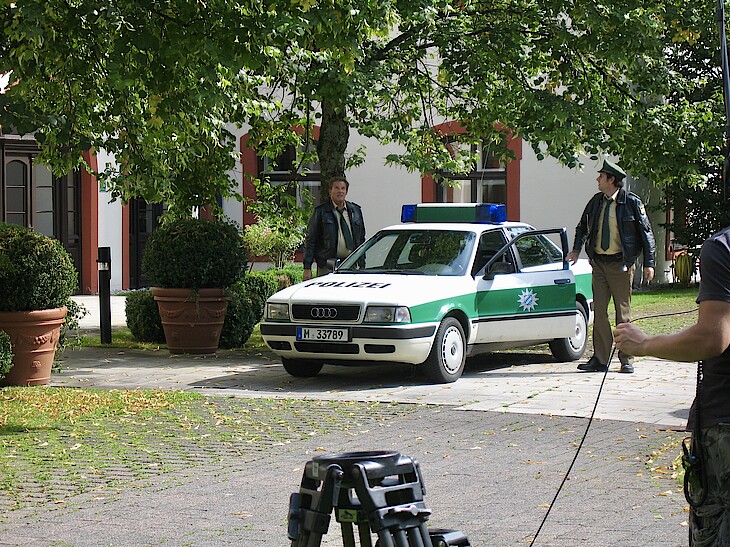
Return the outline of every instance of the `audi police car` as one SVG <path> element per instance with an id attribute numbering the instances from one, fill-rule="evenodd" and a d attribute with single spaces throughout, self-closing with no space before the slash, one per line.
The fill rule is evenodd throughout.
<path id="1" fill-rule="evenodd" d="M 592 323 L 591 269 L 587 261 L 580 259 L 572 268 L 566 260 L 568 244 L 565 228 L 538 230 L 525 223 L 507 222 L 503 204 L 424 204 L 403 206 L 401 223 L 379 231 L 339 264 L 333 273 L 283 289 L 268 299 L 260 329 L 265 343 L 280 356 L 289 375 L 304 377 L 318 375 L 324 364 L 351 365 L 374 363 L 404 363 L 418 365 L 433 382 L 453 382 L 461 376 L 467 357 L 499 349 L 521 347 L 547 342 L 555 358 L 561 361 L 578 360 L 586 350 L 588 326 Z"/>

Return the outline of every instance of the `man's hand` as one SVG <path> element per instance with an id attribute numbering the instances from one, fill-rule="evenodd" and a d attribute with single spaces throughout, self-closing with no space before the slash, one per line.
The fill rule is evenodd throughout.
<path id="1" fill-rule="evenodd" d="M 642 331 L 632 323 L 619 323 L 614 331 L 614 340 L 616 347 L 624 353 L 634 356 L 642 356 L 646 354 L 642 348 L 643 344 L 649 337 Z"/>
<path id="2" fill-rule="evenodd" d="M 312 278 L 312 273 L 311 269 L 304 269 L 303 272 L 303 279 L 304 281 L 309 280 Z"/>
<path id="3" fill-rule="evenodd" d="M 644 279 L 648 285 L 652 280 L 653 280 L 655 271 L 654 268 L 650 267 L 645 267 L 643 271 L 644 271 Z"/>
<path id="4" fill-rule="evenodd" d="M 579 255 L 579 251 L 571 251 L 567 254 L 566 258 L 571 264 L 575 264 L 578 259 Z"/>

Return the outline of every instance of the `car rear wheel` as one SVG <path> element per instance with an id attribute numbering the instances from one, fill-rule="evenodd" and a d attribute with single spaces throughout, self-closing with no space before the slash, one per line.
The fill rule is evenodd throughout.
<path id="1" fill-rule="evenodd" d="M 440 324 L 429 356 L 422 366 L 424 374 L 431 380 L 438 383 L 448 383 L 456 381 L 462 374 L 466 359 L 466 344 L 464 332 L 461 324 L 455 317 L 447 317 Z"/>
<path id="2" fill-rule="evenodd" d="M 575 330 L 573 336 L 566 338 L 553 340 L 549 344 L 550 349 L 554 357 L 560 362 L 573 361 L 580 359 L 585 352 L 587 346 L 588 336 L 588 315 L 584 305 L 580 302 L 576 302 L 576 321 Z"/>
<path id="3" fill-rule="evenodd" d="M 291 375 L 297 377 L 312 377 L 317 375 L 321 370 L 323 366 L 323 362 L 316 361 L 286 358 L 282 358 L 282 363 L 286 371 Z"/>

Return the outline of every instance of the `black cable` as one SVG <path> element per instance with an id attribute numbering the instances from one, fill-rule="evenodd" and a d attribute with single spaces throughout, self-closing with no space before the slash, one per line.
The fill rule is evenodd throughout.
<path id="1" fill-rule="evenodd" d="M 537 530 L 530 543 L 530 547 L 534 544 L 548 517 L 565 483 L 568 479 L 571 471 L 577 459 L 586 438 L 594 417 L 600 398 L 610 364 L 612 361 L 617 347 L 613 344 L 611 352 L 596 398 L 595 403 L 579 445 L 566 473 Z M 654 318 L 678 315 L 697 312 L 698 308 L 677 312 L 672 312 L 645 316 L 629 321 L 634 323 L 638 321 Z"/>

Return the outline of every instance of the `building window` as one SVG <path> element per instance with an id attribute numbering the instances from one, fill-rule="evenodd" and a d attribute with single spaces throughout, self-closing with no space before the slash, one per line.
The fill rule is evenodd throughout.
<path id="1" fill-rule="evenodd" d="M 321 176 L 319 163 L 312 159 L 314 144 L 310 144 L 307 155 L 304 148 L 288 147 L 278 158 L 258 157 L 258 178 L 267 181 L 273 185 L 288 185 L 288 193 L 297 198 L 297 204 L 301 207 L 305 206 L 307 192 L 311 199 L 312 205 L 316 206 L 320 203 L 321 183 Z"/>
<path id="2" fill-rule="evenodd" d="M 4 217 L 5 221 L 10 224 L 16 224 L 22 226 L 29 226 L 30 178 L 29 162 L 18 159 L 10 159 L 5 164 L 5 177 L 4 192 L 5 196 Z"/>
<path id="3" fill-rule="evenodd" d="M 471 145 L 471 151 L 476 157 L 476 161 L 471 171 L 467 173 L 453 173 L 445 171 L 439 173 L 441 177 L 447 178 L 455 183 L 453 186 L 446 185 L 436 182 L 435 194 L 437 202 L 460 203 L 507 203 L 507 194 L 506 189 L 507 173 L 506 166 L 482 144 L 478 145 Z M 455 140 L 450 139 L 445 144 L 452 149 L 460 145 Z"/>

